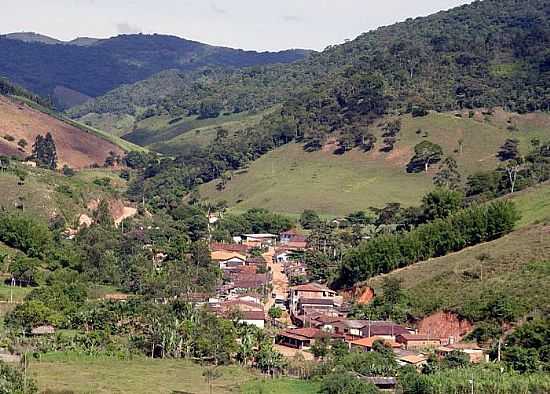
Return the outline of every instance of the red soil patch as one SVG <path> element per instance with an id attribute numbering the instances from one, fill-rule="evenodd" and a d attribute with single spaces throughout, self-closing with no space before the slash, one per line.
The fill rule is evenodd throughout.
<path id="1" fill-rule="evenodd" d="M 403 147 L 399 148 L 394 148 L 388 155 L 385 159 L 385 161 L 390 163 L 395 166 L 399 167 L 403 167 L 407 165 L 412 157 L 414 156 L 412 148 L 408 147 Z"/>
<path id="2" fill-rule="evenodd" d="M 34 109 L 22 103 L 17 103 L 0 95 L 0 138 L 7 134 L 15 138 L 12 143 L 4 140 L 0 144 L 0 153 L 9 154 L 18 149 L 17 143 L 20 139 L 24 139 L 28 142 L 23 152 L 19 152 L 19 156 L 29 156 L 32 152 L 32 145 L 38 134 L 44 135 L 49 131 L 52 135 L 57 148 L 58 160 L 58 166 L 61 167 L 66 164 L 75 169 L 87 167 L 95 163 L 102 165 L 111 150 L 120 155 L 124 153 L 119 147 L 94 135 L 79 129 Z"/>
<path id="3" fill-rule="evenodd" d="M 434 337 L 445 338 L 454 337 L 457 341 L 461 339 L 469 332 L 473 329 L 472 323 L 467 320 L 459 318 L 458 315 L 448 312 L 438 312 L 421 320 L 417 326 L 420 335 L 429 335 Z"/>

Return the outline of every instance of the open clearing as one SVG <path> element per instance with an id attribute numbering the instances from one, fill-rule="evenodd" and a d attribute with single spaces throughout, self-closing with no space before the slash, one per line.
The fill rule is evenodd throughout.
<path id="1" fill-rule="evenodd" d="M 202 375 L 206 368 L 185 360 L 165 360 L 140 358 L 132 360 L 104 359 L 95 359 L 78 355 L 58 354 L 46 354 L 41 361 L 33 361 L 30 366 L 30 373 L 37 382 L 40 390 L 45 391 L 81 394 L 87 393 L 102 394 L 112 393 L 127 394 L 172 393 L 177 392 L 193 394 L 209 394 L 209 386 Z M 319 385 L 292 379 L 262 379 L 254 372 L 235 366 L 218 368 L 222 375 L 212 383 L 212 392 L 218 394 L 231 393 L 302 394 L 316 393 Z"/>

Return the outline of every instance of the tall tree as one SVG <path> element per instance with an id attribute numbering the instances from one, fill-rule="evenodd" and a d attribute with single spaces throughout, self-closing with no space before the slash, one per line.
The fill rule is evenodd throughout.
<path id="1" fill-rule="evenodd" d="M 414 147 L 415 154 L 407 166 L 407 172 L 417 173 L 423 170 L 426 172 L 428 171 L 430 165 L 436 163 L 440 161 L 443 154 L 442 148 L 438 145 L 429 141 L 423 141 Z"/>
<path id="2" fill-rule="evenodd" d="M 449 156 L 440 164 L 439 171 L 435 176 L 433 180 L 434 184 L 438 187 L 444 187 L 453 190 L 460 188 L 462 180 L 462 177 L 458 169 L 458 166 L 456 161 L 453 157 Z"/>
<path id="3" fill-rule="evenodd" d="M 57 168 L 57 155 L 56 146 L 51 133 L 48 132 L 44 138 L 41 134 L 37 136 L 33 145 L 33 151 L 32 158 L 37 161 L 38 165 L 42 167 L 47 168 L 54 170 Z"/>

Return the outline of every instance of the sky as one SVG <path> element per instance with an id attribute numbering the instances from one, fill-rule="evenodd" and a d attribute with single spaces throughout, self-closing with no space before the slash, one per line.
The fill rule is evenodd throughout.
<path id="1" fill-rule="evenodd" d="M 158 33 L 169 34 L 210 44 L 238 48 L 260 50 L 278 50 L 292 48 L 301 48 L 321 50 L 328 46 L 341 43 L 371 29 L 390 24 L 412 17 L 422 16 L 471 2 L 461 0 L 214 0 L 1 0 L 3 16 L 0 33 L 32 31 L 63 40 L 70 40 L 79 36 L 106 38 L 120 34 L 139 33 Z"/>

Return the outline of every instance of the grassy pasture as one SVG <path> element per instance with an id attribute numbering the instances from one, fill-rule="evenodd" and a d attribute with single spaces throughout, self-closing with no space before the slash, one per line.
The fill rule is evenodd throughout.
<path id="1" fill-rule="evenodd" d="M 432 177 L 437 171 L 437 165 L 432 167 L 428 173 L 416 174 L 406 174 L 405 167 L 414 154 L 413 147 L 423 140 L 429 140 L 442 146 L 445 155 L 453 155 L 457 160 L 461 173 L 466 176 L 476 171 L 494 169 L 498 164 L 496 154 L 507 138 L 518 138 L 523 153 L 528 152 L 531 138 L 549 139 L 550 116 L 546 114 L 517 115 L 498 111 L 484 119 L 479 112 L 471 119 L 467 113 L 458 117 L 453 113 L 432 113 L 422 118 L 402 117 L 402 128 L 395 149 L 389 153 L 380 152 L 382 133 L 379 124 L 371 126 L 378 139 L 377 146 L 371 152 L 365 153 L 355 150 L 343 155 L 334 155 L 335 146 L 329 144 L 321 151 L 309 153 L 304 151 L 300 144 L 290 144 L 273 151 L 250 164 L 249 168 L 236 172 L 224 191 L 217 190 L 216 181 L 203 185 L 200 189 L 201 195 L 215 201 L 226 200 L 234 211 L 241 211 L 254 207 L 261 207 L 284 213 L 298 214 L 308 207 L 326 215 L 343 215 L 356 210 L 382 206 L 388 202 L 398 202 L 406 206 L 418 204 L 422 196 L 432 188 Z M 462 152 L 459 152 L 459 140 L 463 141 Z"/>

